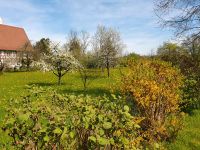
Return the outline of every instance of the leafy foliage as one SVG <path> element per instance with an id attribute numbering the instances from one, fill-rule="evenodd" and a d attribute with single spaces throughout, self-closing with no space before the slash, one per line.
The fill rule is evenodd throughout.
<path id="1" fill-rule="evenodd" d="M 128 62 L 132 60 L 136 60 L 140 58 L 141 56 L 135 53 L 131 53 L 129 54 L 124 56 L 120 58 L 119 63 L 120 66 L 123 67 L 127 67 L 128 66 Z"/>
<path id="2" fill-rule="evenodd" d="M 179 44 L 173 43 L 171 43 L 167 42 L 169 43 L 164 43 L 163 45 L 158 48 L 157 53 L 160 58 L 165 61 L 173 63 L 171 64 L 175 66 L 180 66 L 181 69 L 182 67 L 185 63 L 181 61 L 184 61 L 187 57 L 188 53 L 184 47 L 177 45 Z"/>
<path id="3" fill-rule="evenodd" d="M 51 42 L 49 38 L 42 38 L 33 45 L 34 49 L 34 60 L 36 61 L 40 59 L 44 54 L 47 55 L 51 53 Z"/>
<path id="4" fill-rule="evenodd" d="M 183 78 L 178 69 L 171 67 L 171 65 L 165 62 L 160 61 L 156 60 L 151 60 L 139 59 L 141 60 L 131 62 L 130 65 L 129 73 L 122 78 L 122 84 L 121 89 L 124 94 L 127 95 L 127 99 L 132 100 L 133 104 L 132 110 L 134 114 L 145 118 L 141 125 L 144 138 L 148 141 L 160 141 L 169 139 L 177 132 L 180 127 L 181 123 L 179 120 L 180 116 L 178 112 L 179 112 L 179 104 L 181 100 L 181 93 L 180 89 L 183 84 L 182 80 Z"/>
<path id="5" fill-rule="evenodd" d="M 200 96 L 199 92 L 200 90 L 199 69 L 200 71 L 199 58 L 199 47 L 198 40 L 200 39 L 192 39 L 195 37 L 191 37 L 182 43 L 182 46 L 178 46 L 177 44 L 173 43 L 166 43 L 158 49 L 158 57 L 162 60 L 172 63 L 172 65 L 178 67 L 181 71 L 182 74 L 185 75 L 183 91 L 183 98 L 182 102 L 181 107 L 182 110 L 188 112 L 194 109 L 199 108 L 200 104 L 199 100 Z"/>
<path id="6" fill-rule="evenodd" d="M 67 42 L 65 46 L 68 52 L 70 52 L 76 59 L 80 60 L 84 53 L 81 45 L 81 41 L 79 37 L 78 38 L 78 33 L 74 31 L 71 31 L 69 37 L 69 41 Z"/>
<path id="7" fill-rule="evenodd" d="M 129 107 L 123 104 L 124 100 L 119 97 L 118 98 L 113 95 L 110 99 L 106 97 L 93 98 L 89 96 L 62 95 L 50 92 L 53 90 L 45 91 L 43 89 L 34 87 L 30 91 L 31 95 L 26 96 L 20 100 L 10 100 L 10 106 L 7 110 L 8 114 L 4 121 L 2 129 L 13 139 L 13 146 L 17 148 L 36 149 L 99 149 L 103 148 L 110 149 L 135 149 L 140 146 L 140 139 L 138 136 L 139 120 L 131 115 L 129 112 Z"/>

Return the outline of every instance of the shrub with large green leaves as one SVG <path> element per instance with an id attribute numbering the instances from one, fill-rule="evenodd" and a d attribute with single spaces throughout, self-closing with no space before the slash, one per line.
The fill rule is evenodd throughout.
<path id="1" fill-rule="evenodd" d="M 29 149 L 27 148 L 40 149 L 99 149 L 103 148 L 110 149 L 137 149 L 140 145 L 141 138 L 138 135 L 139 124 L 139 119 L 132 116 L 129 112 L 129 107 L 124 104 L 124 100 L 119 97 L 111 96 L 109 99 L 107 96 L 94 98 L 89 96 L 81 95 L 77 96 L 73 95 L 62 95 L 51 91 L 53 90 L 44 90 L 35 88 L 30 91 L 31 94 L 24 97 L 18 100 L 11 100 L 10 105 L 7 109 L 8 113 L 1 128 L 13 139 L 13 146 L 18 148 Z"/>

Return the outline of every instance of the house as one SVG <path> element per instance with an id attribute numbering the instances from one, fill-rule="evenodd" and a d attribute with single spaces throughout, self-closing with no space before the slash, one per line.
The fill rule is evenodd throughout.
<path id="1" fill-rule="evenodd" d="M 31 49 L 32 47 L 24 29 L 22 28 L 12 26 L 1 24 L 0 25 L 0 60 L 2 63 L 6 63 L 9 66 L 14 66 L 20 63 L 20 56 L 23 51 Z"/>

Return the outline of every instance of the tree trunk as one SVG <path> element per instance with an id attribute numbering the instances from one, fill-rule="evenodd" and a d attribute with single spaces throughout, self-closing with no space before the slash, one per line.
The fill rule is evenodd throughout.
<path id="1" fill-rule="evenodd" d="M 84 80 L 84 91 L 86 91 L 87 78 L 85 75 Z"/>
<path id="2" fill-rule="evenodd" d="M 110 76 L 110 69 L 111 68 L 107 67 L 107 73 L 108 79 Z"/>
<path id="3" fill-rule="evenodd" d="M 106 64 L 107 73 L 108 79 L 110 76 L 110 66 L 108 60 Z"/>
<path id="4" fill-rule="evenodd" d="M 61 77 L 59 77 L 58 80 L 58 85 L 62 84 L 61 83 Z"/>
<path id="5" fill-rule="evenodd" d="M 61 77 L 63 76 L 59 75 L 58 78 L 58 85 L 61 85 Z"/>

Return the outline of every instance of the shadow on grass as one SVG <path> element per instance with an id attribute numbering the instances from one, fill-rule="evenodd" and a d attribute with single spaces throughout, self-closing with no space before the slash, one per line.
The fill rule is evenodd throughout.
<path id="1" fill-rule="evenodd" d="M 55 87 L 58 92 L 64 94 L 71 94 L 78 95 L 82 94 L 87 95 L 96 96 L 94 97 L 99 96 L 110 95 L 110 93 L 109 89 L 99 88 L 89 88 L 85 90 L 84 89 L 74 88 L 70 88 L 73 84 L 60 83 L 62 84 L 60 85 L 58 85 L 55 81 L 54 83 L 40 82 L 34 82 L 27 84 L 30 86 L 35 86 L 47 88 L 50 87 Z"/>
<path id="2" fill-rule="evenodd" d="M 92 88 L 91 90 L 91 88 L 86 90 L 85 91 L 81 89 L 65 89 L 61 91 L 61 93 L 66 94 L 73 94 L 78 95 L 83 94 L 93 96 L 99 96 L 110 95 L 110 91 L 105 89 L 97 88 Z"/>
<path id="3" fill-rule="evenodd" d="M 34 86 L 40 86 L 41 87 L 52 86 L 59 85 L 56 83 L 52 83 L 38 82 L 33 82 L 35 83 L 30 83 L 27 85 Z M 63 85 L 64 85 L 64 83 L 60 84 Z"/>

